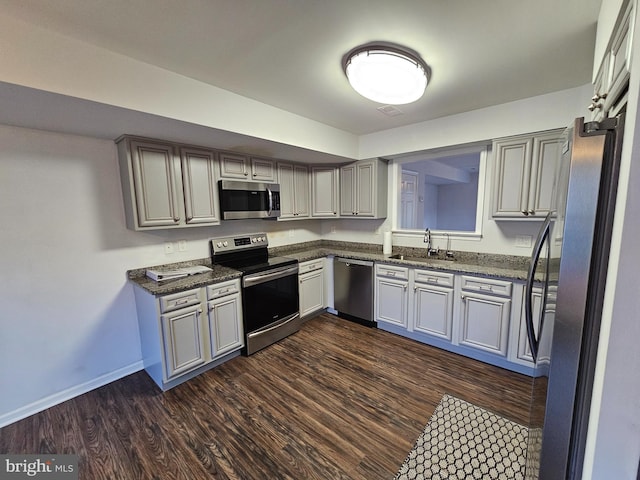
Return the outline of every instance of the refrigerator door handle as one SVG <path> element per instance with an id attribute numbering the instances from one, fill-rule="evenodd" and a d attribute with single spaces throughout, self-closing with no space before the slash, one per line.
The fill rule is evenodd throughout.
<path id="1" fill-rule="evenodd" d="M 544 314 L 546 307 L 546 287 L 548 283 L 548 266 L 549 256 L 547 253 L 547 266 L 544 281 L 545 286 L 542 297 L 540 330 L 537 339 L 536 337 L 533 316 L 533 289 L 534 279 L 538 263 L 539 262 L 543 247 L 548 238 L 553 214 L 550 212 L 546 217 L 540 230 L 534 247 L 531 261 L 529 267 L 525 289 L 525 320 L 529 345 L 535 363 L 537 360 L 539 343 L 539 339 L 542 332 Z"/>

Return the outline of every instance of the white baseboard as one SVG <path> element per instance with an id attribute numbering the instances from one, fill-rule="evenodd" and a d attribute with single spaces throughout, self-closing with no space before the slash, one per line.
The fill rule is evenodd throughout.
<path id="1" fill-rule="evenodd" d="M 107 384 L 143 369 L 143 362 L 139 361 L 86 382 L 69 388 L 7 413 L 0 416 L 0 428 L 20 420 L 51 407 L 100 387 Z"/>

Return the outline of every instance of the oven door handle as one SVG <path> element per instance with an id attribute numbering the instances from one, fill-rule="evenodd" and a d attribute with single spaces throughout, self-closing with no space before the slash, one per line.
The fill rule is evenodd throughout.
<path id="1" fill-rule="evenodd" d="M 257 273 L 248 275 L 243 278 L 243 287 L 248 287 L 292 275 L 297 275 L 298 271 L 298 265 L 281 268 L 276 270 L 272 270 L 265 272 Z"/>
<path id="2" fill-rule="evenodd" d="M 247 337 L 250 338 L 261 335 L 281 327 L 286 324 L 298 318 L 300 313 L 296 313 L 292 315 L 284 318 L 274 323 L 260 329 L 247 334 Z"/>

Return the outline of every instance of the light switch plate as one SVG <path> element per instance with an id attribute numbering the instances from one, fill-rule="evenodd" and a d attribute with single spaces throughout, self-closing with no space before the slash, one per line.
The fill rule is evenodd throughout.
<path id="1" fill-rule="evenodd" d="M 182 252 L 186 251 L 187 249 L 187 241 L 185 240 L 179 240 L 178 243 L 178 250 Z"/>

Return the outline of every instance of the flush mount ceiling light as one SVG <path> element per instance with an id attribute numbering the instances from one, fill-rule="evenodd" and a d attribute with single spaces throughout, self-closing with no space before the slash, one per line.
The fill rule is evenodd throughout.
<path id="1" fill-rule="evenodd" d="M 361 95 L 376 102 L 392 105 L 397 105 L 411 103 L 421 98 L 427 85 L 430 69 L 417 53 L 404 47 L 382 43 L 372 43 L 355 48 L 343 57 L 343 68 L 352 87 Z"/>

